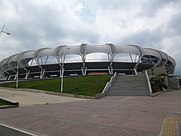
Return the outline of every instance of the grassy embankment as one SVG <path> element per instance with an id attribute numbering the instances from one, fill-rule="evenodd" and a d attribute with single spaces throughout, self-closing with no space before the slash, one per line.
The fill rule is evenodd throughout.
<path id="1" fill-rule="evenodd" d="M 94 96 L 99 93 L 101 93 L 103 89 L 106 84 L 110 79 L 111 76 L 85 76 L 81 77 L 68 77 L 64 78 L 64 87 L 63 91 L 64 93 L 81 95 Z M 53 79 L 49 80 L 44 80 L 32 81 L 20 82 L 19 84 L 19 88 L 27 88 L 43 90 L 48 91 L 56 92 L 60 92 L 60 79 Z M 1 87 L 8 87 L 15 88 L 15 83 L 9 83 L 5 84 L 0 84 Z"/>
<path id="2" fill-rule="evenodd" d="M 6 105 L 10 105 L 12 104 L 4 100 L 0 99 L 0 106 Z"/>

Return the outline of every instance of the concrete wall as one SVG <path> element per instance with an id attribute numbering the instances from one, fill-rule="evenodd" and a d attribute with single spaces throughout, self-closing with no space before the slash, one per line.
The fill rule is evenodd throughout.
<path id="1" fill-rule="evenodd" d="M 164 66 L 160 66 L 162 67 L 154 67 L 153 71 L 153 75 L 167 74 L 166 67 Z"/>

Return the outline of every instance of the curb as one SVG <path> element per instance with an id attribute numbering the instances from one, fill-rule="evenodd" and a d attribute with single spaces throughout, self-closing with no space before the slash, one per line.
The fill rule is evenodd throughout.
<path id="1" fill-rule="evenodd" d="M 19 102 L 18 101 L 14 101 L 3 97 L 0 97 L 0 99 L 5 101 L 11 104 L 9 105 L 4 105 L 0 106 L 0 109 L 6 108 L 10 108 L 19 107 Z"/>
<path id="2" fill-rule="evenodd" d="M 154 97 L 164 92 L 161 91 L 159 92 L 154 93 L 153 92 L 152 97 Z"/>

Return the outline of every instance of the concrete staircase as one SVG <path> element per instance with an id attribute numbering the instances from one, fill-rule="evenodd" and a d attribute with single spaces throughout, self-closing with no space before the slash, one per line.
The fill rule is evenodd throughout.
<path id="1" fill-rule="evenodd" d="M 120 76 L 118 75 L 112 84 L 112 85 L 109 89 L 106 95 L 111 96 L 148 96 L 149 94 L 149 90 L 146 78 L 144 74 L 141 74 L 137 75 L 124 75 Z"/>

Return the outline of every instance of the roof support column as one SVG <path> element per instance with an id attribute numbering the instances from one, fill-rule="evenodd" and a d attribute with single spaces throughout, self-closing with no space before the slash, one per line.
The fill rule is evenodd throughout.
<path id="1" fill-rule="evenodd" d="M 139 74 L 137 72 L 137 68 L 134 68 L 135 75 Z"/>
<path id="2" fill-rule="evenodd" d="M 141 47 L 136 45 L 130 45 L 128 46 L 132 46 L 138 49 L 139 51 L 139 57 L 137 62 L 134 68 L 134 71 L 137 76 L 137 69 L 143 55 L 143 52 Z"/>
<path id="3" fill-rule="evenodd" d="M 85 55 L 82 55 L 82 59 L 83 65 L 81 68 L 82 72 L 82 75 L 86 75 L 87 71 L 87 68 L 85 62 Z"/>
<path id="4" fill-rule="evenodd" d="M 133 59 L 131 53 L 129 53 L 129 54 L 131 61 L 132 63 L 133 61 Z"/>
<path id="5" fill-rule="evenodd" d="M 9 76 L 5 76 L 5 80 L 9 80 Z"/>
<path id="6" fill-rule="evenodd" d="M 82 68 L 81 66 L 82 74 L 82 75 L 86 75 L 87 73 L 87 67 L 83 66 Z"/>
<path id="7" fill-rule="evenodd" d="M 49 56 L 46 56 L 45 65 L 47 63 Z"/>
<path id="8" fill-rule="evenodd" d="M 81 67 L 82 73 L 82 75 L 86 75 L 87 73 L 87 69 L 85 61 L 86 59 L 86 49 L 85 49 L 87 44 L 84 44 L 84 43 L 80 45 L 80 50 L 82 61 L 83 65 L 82 63 L 83 66 Z"/>
<path id="9" fill-rule="evenodd" d="M 42 79 L 44 75 L 45 71 L 46 70 L 42 68 L 41 71 L 40 75 L 40 79 Z"/>
<path id="10" fill-rule="evenodd" d="M 6 77 L 6 80 L 11 80 L 9 79 L 13 76 L 11 75 L 10 75 Z"/>
<path id="11" fill-rule="evenodd" d="M 110 75 L 114 74 L 113 73 L 113 67 L 111 66 L 109 66 L 108 69 Z"/>
<path id="12" fill-rule="evenodd" d="M 64 77 L 64 71 L 65 71 L 64 67 L 61 67 L 60 70 L 60 90 L 62 94 L 63 92 L 63 86 L 64 82 L 63 77 L 64 79 L 63 75 Z"/>
<path id="13" fill-rule="evenodd" d="M 110 62 L 109 67 L 108 65 L 108 70 L 109 74 L 113 75 L 111 74 L 113 74 L 113 69 L 112 65 L 114 58 L 112 53 L 110 54 L 108 54 L 108 59 Z"/>
<path id="14" fill-rule="evenodd" d="M 25 79 L 27 79 L 30 73 L 30 71 L 27 71 L 26 76 L 25 74 Z"/>

